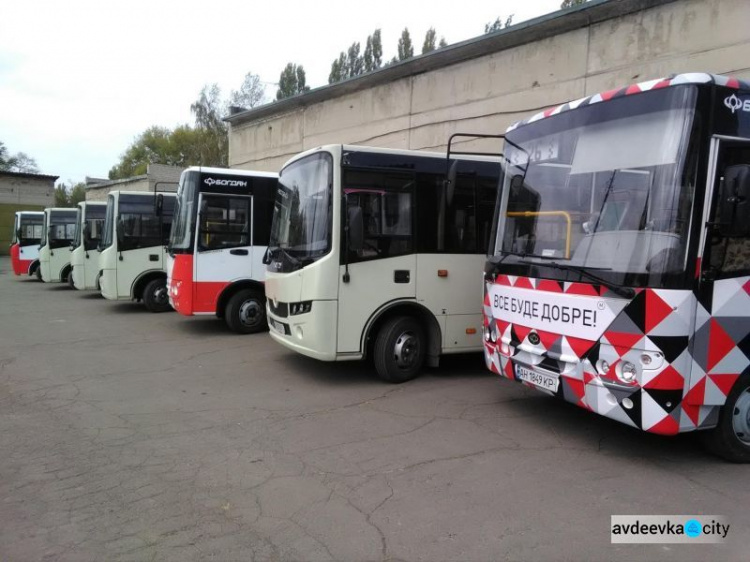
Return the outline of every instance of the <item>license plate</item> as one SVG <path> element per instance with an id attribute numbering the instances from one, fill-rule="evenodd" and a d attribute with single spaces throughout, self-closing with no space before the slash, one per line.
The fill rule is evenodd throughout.
<path id="1" fill-rule="evenodd" d="M 556 393 L 558 389 L 559 379 L 557 375 L 539 372 L 520 365 L 515 365 L 515 372 L 517 379 L 528 382 L 541 389 Z"/>

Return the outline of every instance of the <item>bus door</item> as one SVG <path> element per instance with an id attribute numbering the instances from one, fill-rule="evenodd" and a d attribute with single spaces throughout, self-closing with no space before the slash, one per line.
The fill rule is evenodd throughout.
<path id="1" fill-rule="evenodd" d="M 259 263 L 259 257 L 254 255 L 252 222 L 253 210 L 253 197 L 248 195 L 218 194 L 202 192 L 199 196 L 199 209 L 197 221 L 193 277 L 195 281 L 193 299 L 195 311 L 216 313 L 216 304 L 221 291 L 231 282 L 241 279 L 250 279 L 265 272 L 253 270 L 253 262 Z"/>
<path id="2" fill-rule="evenodd" d="M 346 205 L 344 222 L 361 224 L 362 235 L 361 246 L 355 250 L 344 248 L 349 256 L 343 256 L 339 279 L 337 353 L 357 353 L 361 351 L 360 347 L 363 329 L 368 321 L 377 310 L 389 302 L 407 299 L 416 300 L 417 270 L 413 215 L 415 192 L 413 175 L 401 172 L 391 172 L 347 170 L 344 177 L 344 189 Z M 348 282 L 344 280 L 347 268 L 345 259 L 348 257 Z"/>
<path id="3" fill-rule="evenodd" d="M 750 200 L 746 199 L 750 193 L 750 141 L 737 139 L 722 139 L 717 137 L 712 140 L 709 167 L 709 179 L 703 223 L 707 225 L 702 233 L 704 238 L 698 304 L 692 353 L 694 361 L 689 391 L 686 397 L 688 404 L 709 406 L 723 404 L 733 384 L 741 373 L 746 372 L 750 365 L 750 259 Z M 693 423 L 702 424 L 706 422 L 699 415 L 707 415 L 708 409 L 699 412 L 696 408 Z M 745 193 L 738 193 L 744 186 Z"/>

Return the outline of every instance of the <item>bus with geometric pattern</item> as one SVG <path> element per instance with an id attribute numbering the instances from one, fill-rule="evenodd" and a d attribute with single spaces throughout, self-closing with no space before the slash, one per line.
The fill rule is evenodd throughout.
<path id="1" fill-rule="evenodd" d="M 694 73 L 670 76 L 595 95 L 554 107 L 510 127 L 505 134 L 505 173 L 496 208 L 495 231 L 485 268 L 484 299 L 484 344 L 486 364 L 491 371 L 633 427 L 664 436 L 698 430 L 711 450 L 733 462 L 750 462 L 750 83 L 732 77 Z"/>

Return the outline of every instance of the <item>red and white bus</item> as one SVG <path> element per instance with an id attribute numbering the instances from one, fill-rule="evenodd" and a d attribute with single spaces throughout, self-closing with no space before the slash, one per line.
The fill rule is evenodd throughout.
<path id="1" fill-rule="evenodd" d="M 267 249 L 278 178 L 278 174 L 264 172 L 201 167 L 190 167 L 182 173 L 178 190 L 176 210 L 169 243 L 168 272 L 169 299 L 174 309 L 184 315 L 216 315 L 224 318 L 229 328 L 238 333 L 252 333 L 262 331 L 267 327 L 264 290 L 265 266 L 262 261 Z"/>
<path id="2" fill-rule="evenodd" d="M 12 268 L 16 276 L 33 275 L 39 266 L 39 250 L 44 220 L 44 212 L 24 211 L 15 212 L 14 224 L 10 249 Z"/>
<path id="3" fill-rule="evenodd" d="M 580 99 L 545 111 L 507 129 L 505 145 L 506 172 L 496 211 L 497 230 L 485 269 L 484 330 L 486 364 L 492 371 L 633 427 L 665 436 L 700 429 L 711 449 L 731 461 L 750 462 L 750 83 L 724 76 L 695 73 L 654 80 Z"/>

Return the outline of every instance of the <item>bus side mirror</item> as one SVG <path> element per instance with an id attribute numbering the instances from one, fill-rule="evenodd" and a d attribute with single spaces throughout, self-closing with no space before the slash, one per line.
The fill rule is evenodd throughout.
<path id="1" fill-rule="evenodd" d="M 357 206 L 351 206 L 347 208 L 348 230 L 347 242 L 349 251 L 359 251 L 363 249 L 364 245 L 364 234 L 363 215 L 361 207 Z"/>
<path id="2" fill-rule="evenodd" d="M 163 205 L 164 199 L 163 194 L 160 193 L 156 195 L 155 202 L 155 215 L 157 216 L 161 216 L 163 212 Z"/>
<path id="3" fill-rule="evenodd" d="M 745 237 L 750 236 L 750 201 L 750 165 L 744 164 L 726 167 L 719 191 L 718 233 L 724 237 Z"/>

